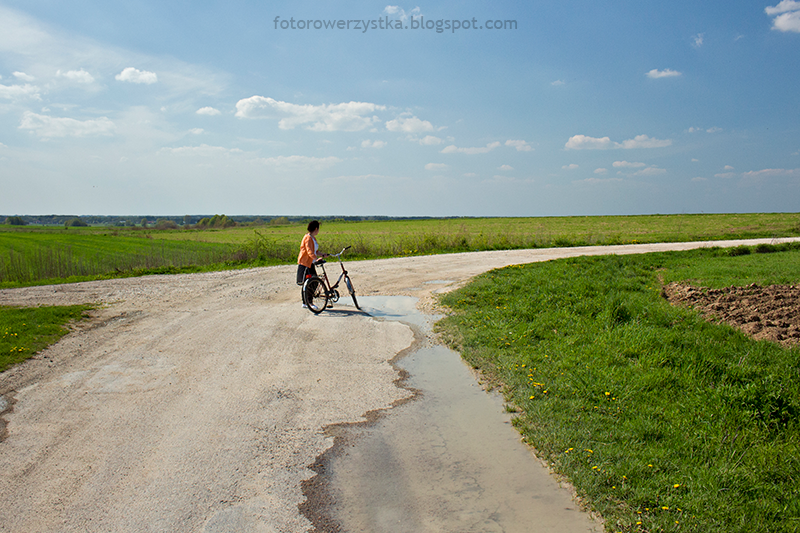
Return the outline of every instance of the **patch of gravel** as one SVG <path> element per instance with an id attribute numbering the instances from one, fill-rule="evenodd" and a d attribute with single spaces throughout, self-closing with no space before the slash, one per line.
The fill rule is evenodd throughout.
<path id="1" fill-rule="evenodd" d="M 665 297 L 673 304 L 688 306 L 700 310 L 705 317 L 727 323 L 739 329 L 754 339 L 774 341 L 788 347 L 800 345 L 800 287 L 791 285 L 773 285 L 764 287 L 754 284 L 742 287 L 730 287 L 719 289 L 698 287 L 677 283 L 671 283 L 664 288 Z"/>

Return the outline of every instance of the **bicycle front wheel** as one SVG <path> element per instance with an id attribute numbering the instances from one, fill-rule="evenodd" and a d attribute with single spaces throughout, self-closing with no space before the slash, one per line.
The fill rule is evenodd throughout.
<path id="1" fill-rule="evenodd" d="M 326 308 L 328 301 L 328 295 L 323 282 L 319 277 L 314 276 L 304 281 L 303 288 L 303 294 L 304 302 L 310 311 L 315 314 L 319 314 Z"/>
<path id="2" fill-rule="evenodd" d="M 345 283 L 348 290 L 352 299 L 354 305 L 359 311 L 360 309 L 359 304 L 358 304 L 354 288 L 352 282 L 349 277 L 350 276 L 345 276 Z"/>

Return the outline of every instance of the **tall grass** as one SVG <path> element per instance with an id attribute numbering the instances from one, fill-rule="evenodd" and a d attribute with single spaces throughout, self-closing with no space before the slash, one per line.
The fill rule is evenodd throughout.
<path id="1" fill-rule="evenodd" d="M 324 251 L 333 253 L 350 244 L 348 255 L 351 259 L 362 259 L 488 250 L 723 239 L 728 238 L 780 237 L 800 235 L 800 214 L 667 215 L 590 217 L 472 218 L 374 221 L 323 221 L 319 242 Z M 161 272 L 192 271 L 295 262 L 305 224 L 293 224 L 222 228 L 165 230 L 135 229 L 22 227 L 0 226 L 0 288 L 39 283 Z"/>
<path id="2" fill-rule="evenodd" d="M 796 283 L 800 281 L 800 249 L 792 246 L 779 253 L 734 255 L 719 249 L 676 253 L 576 258 L 507 268 L 485 274 L 467 286 L 442 298 L 455 312 L 438 326 L 469 362 L 500 384 L 509 404 L 519 411 L 514 423 L 525 439 L 560 473 L 566 476 L 585 500 L 605 517 L 607 531 L 677 531 L 736 533 L 797 531 L 800 526 L 800 348 L 787 349 L 766 341 L 755 341 L 729 326 L 707 322 L 695 311 L 671 306 L 660 294 L 664 282 L 688 280 L 703 287 L 755 283 Z"/>

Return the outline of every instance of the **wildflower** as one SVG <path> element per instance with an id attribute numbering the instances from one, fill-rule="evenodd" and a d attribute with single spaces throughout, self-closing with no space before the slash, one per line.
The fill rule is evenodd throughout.
<path id="1" fill-rule="evenodd" d="M 662 506 L 661 509 L 664 510 L 669 510 L 669 507 L 667 506 Z"/>
<path id="2" fill-rule="evenodd" d="M 682 485 L 678 484 L 674 484 L 673 487 L 674 488 L 678 488 Z"/>

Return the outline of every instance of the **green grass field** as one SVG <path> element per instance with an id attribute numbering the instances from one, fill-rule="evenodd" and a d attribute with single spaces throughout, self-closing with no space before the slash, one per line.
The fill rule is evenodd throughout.
<path id="1" fill-rule="evenodd" d="M 160 230 L 136 228 L 0 226 L 0 288 L 166 272 L 183 272 L 294 263 L 305 228 L 303 223 L 282 225 L 243 226 L 227 228 Z M 352 222 L 323 221 L 319 241 L 325 251 L 337 251 L 347 245 L 353 245 L 348 255 L 351 260 L 470 251 L 565 246 L 574 246 L 796 236 L 800 235 L 800 214 L 782 214 L 664 215 L 589 217 L 484 218 L 427 219 Z"/>
<path id="2" fill-rule="evenodd" d="M 606 519 L 606 531 L 641 532 L 794 532 L 800 528 L 800 348 L 788 349 L 766 341 L 754 341 L 729 326 L 707 322 L 694 311 L 672 306 L 661 296 L 662 286 L 672 281 L 688 281 L 699 286 L 715 287 L 800 282 L 800 246 L 784 246 L 782 252 L 732 255 L 730 250 L 706 249 L 680 253 L 587 257 L 510 267 L 484 274 L 467 286 L 441 298 L 454 312 L 437 326 L 466 360 L 500 385 L 509 404 L 519 410 L 515 424 L 525 440 L 574 485 L 581 496 Z"/>

